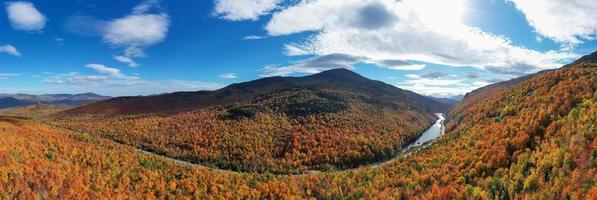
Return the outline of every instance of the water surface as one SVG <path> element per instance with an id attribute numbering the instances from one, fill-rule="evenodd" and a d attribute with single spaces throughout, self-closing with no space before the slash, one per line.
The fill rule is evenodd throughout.
<path id="1" fill-rule="evenodd" d="M 445 120 L 445 116 L 441 113 L 436 113 L 437 117 L 438 115 L 438 120 L 429 128 L 415 141 L 411 143 L 403 149 L 403 153 L 411 149 L 412 148 L 420 146 L 425 144 L 435 139 L 444 134 L 444 129 L 443 123 Z"/>

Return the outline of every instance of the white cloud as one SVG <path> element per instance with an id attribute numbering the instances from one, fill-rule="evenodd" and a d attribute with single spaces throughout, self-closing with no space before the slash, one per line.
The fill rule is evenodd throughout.
<path id="1" fill-rule="evenodd" d="M 307 55 L 311 54 L 309 52 L 298 47 L 297 46 L 299 45 L 295 44 L 285 44 L 284 47 L 284 54 L 288 56 L 296 56 Z"/>
<path id="2" fill-rule="evenodd" d="M 154 81 L 144 80 L 139 77 L 124 75 L 124 78 L 114 77 L 108 74 L 88 75 L 72 72 L 71 73 L 54 75 L 45 78 L 43 81 L 49 88 L 45 89 L 42 93 L 82 93 L 92 91 L 98 93 L 115 96 L 132 95 L 148 95 L 172 92 L 183 91 L 214 90 L 224 87 L 221 84 L 196 81 L 176 80 L 178 79 L 168 80 L 162 80 Z"/>
<path id="3" fill-rule="evenodd" d="M 133 59 L 146 56 L 144 49 L 162 42 L 166 39 L 170 25 L 170 18 L 168 14 L 162 11 L 159 0 L 148 0 L 141 3 L 133 8 L 131 14 L 124 16 L 125 17 L 109 20 L 99 20 L 89 16 L 78 16 L 70 17 L 65 24 L 66 28 L 71 32 L 82 35 L 97 36 L 101 36 L 105 42 L 123 51 L 121 55 L 114 56 L 115 60 L 126 64 L 132 67 L 136 67 L 140 65 Z"/>
<path id="4" fill-rule="evenodd" d="M 557 42 L 572 45 L 580 44 L 584 40 L 591 40 L 595 39 L 597 32 L 597 1 L 591 0 L 507 0 L 514 4 L 526 17 L 530 25 L 540 34 Z"/>
<path id="5" fill-rule="evenodd" d="M 394 70 L 403 71 L 413 71 L 420 70 L 426 67 L 426 65 L 424 64 L 415 64 L 401 60 L 392 59 L 388 60 L 375 60 L 371 58 L 369 58 L 363 57 L 365 58 L 362 62 L 376 65 L 382 67 Z"/>
<path id="6" fill-rule="evenodd" d="M 473 83 L 466 83 L 464 79 L 452 79 L 430 78 L 423 78 L 418 75 L 410 74 L 406 76 L 411 79 L 398 83 L 394 86 L 428 96 L 441 97 L 449 97 L 464 94 L 471 91 L 483 86 L 488 85 L 489 83 L 477 81 Z"/>
<path id="7" fill-rule="evenodd" d="M 88 76 L 84 75 L 77 75 L 69 77 L 68 78 L 66 81 L 67 83 L 72 84 L 89 83 L 93 83 L 95 82 L 109 80 L 110 78 L 106 76 L 102 76 L 92 75 Z"/>
<path id="8" fill-rule="evenodd" d="M 424 64 L 414 64 L 410 65 L 396 66 L 392 66 L 388 67 L 389 69 L 398 70 L 420 70 L 425 68 L 427 66 Z"/>
<path id="9" fill-rule="evenodd" d="M 19 1 L 15 2 L 10 2 L 6 3 L 6 10 L 10 21 L 13 28 L 17 30 L 30 31 L 38 31 L 42 30 L 45 26 L 47 19 L 42 13 L 38 11 L 32 3 L 23 1 Z"/>
<path id="10" fill-rule="evenodd" d="M 169 25 L 169 16 L 161 12 L 161 14 L 135 14 L 111 21 L 106 27 L 106 31 L 103 37 L 106 42 L 119 46 L 128 47 L 139 47 L 149 46 L 163 41 L 166 37 Z"/>
<path id="11" fill-rule="evenodd" d="M 16 56 L 17 57 L 21 57 L 22 55 L 14 46 L 10 45 L 2 45 L 4 46 L 0 46 L 0 52 L 2 53 L 6 53 L 10 55 Z"/>
<path id="12" fill-rule="evenodd" d="M 286 76 L 295 73 L 306 73 L 311 74 L 333 69 L 340 68 L 353 69 L 353 66 L 358 63 L 367 63 L 394 70 L 422 70 L 427 65 L 421 64 L 414 64 L 400 60 L 376 60 L 363 56 L 355 56 L 335 53 L 321 56 L 317 56 L 296 62 L 288 66 L 267 66 L 263 68 L 261 76 Z"/>
<path id="13" fill-rule="evenodd" d="M 0 80 L 3 80 L 11 77 L 15 77 L 22 76 L 22 74 L 14 73 L 0 73 Z"/>
<path id="14" fill-rule="evenodd" d="M 412 91 L 422 95 L 438 97 L 451 97 L 453 96 L 465 94 L 469 92 L 478 88 L 480 87 L 475 86 L 457 86 L 453 87 L 439 86 L 431 86 L 423 84 L 408 85 L 404 85 L 399 84 L 395 85 L 400 88 Z"/>
<path id="15" fill-rule="evenodd" d="M 460 85 L 464 85 L 462 84 L 464 80 L 460 79 L 440 79 L 424 78 L 420 78 L 418 79 L 413 79 L 405 81 L 400 84 L 402 84 L 409 85 L 407 84 L 415 85 L 420 84 L 432 86 Z"/>
<path id="16" fill-rule="evenodd" d="M 458 95 L 462 95 L 469 92 L 492 83 L 502 81 L 500 80 L 477 80 L 471 81 L 470 78 L 479 78 L 479 74 L 471 73 L 459 76 L 439 71 L 426 71 L 425 73 L 417 74 L 409 74 L 405 75 L 408 79 L 395 84 L 395 86 L 405 89 L 410 90 L 423 95 L 438 97 L 450 97 Z M 457 78 L 451 78 L 453 77 L 459 77 Z"/>
<path id="17" fill-rule="evenodd" d="M 281 0 L 215 0 L 215 6 L 214 15 L 224 19 L 233 21 L 248 20 L 257 20 L 260 16 L 268 14 L 272 10 L 276 9 L 281 2 Z"/>
<path id="18" fill-rule="evenodd" d="M 502 72 L 525 74 L 548 68 L 555 68 L 578 56 L 572 53 L 556 51 L 541 52 L 512 44 L 507 38 L 489 33 L 462 23 L 462 18 L 466 5 L 466 0 L 405 0 L 401 1 L 387 0 L 308 0 L 275 12 L 265 28 L 271 36 L 287 35 L 305 32 L 314 32 L 311 37 L 302 42 L 287 44 L 284 51 L 288 55 L 317 55 L 342 54 L 365 57 L 369 60 L 406 60 L 454 66 L 472 66 L 482 69 L 488 68 L 496 72 Z M 395 69 L 423 69 L 423 64 L 407 67 L 395 67 Z"/>
<path id="19" fill-rule="evenodd" d="M 136 6 L 131 14 L 127 16 L 107 22 L 105 28 L 103 35 L 103 39 L 110 44 L 123 48 L 123 55 L 114 56 L 114 59 L 120 62 L 125 63 L 131 67 L 137 67 L 139 64 L 132 58 L 145 57 L 143 48 L 157 44 L 162 42 L 166 37 L 169 29 L 170 23 L 169 15 L 163 12 L 155 13 L 147 13 L 159 7 L 159 0 L 148 0 Z"/>
<path id="20" fill-rule="evenodd" d="M 319 31 L 329 29 L 333 27 L 337 28 L 344 27 L 379 28 L 393 24 L 397 18 L 396 15 L 380 2 L 368 0 L 312 0 L 310 1 L 302 1 L 297 5 L 286 8 L 279 12 L 273 14 L 272 18 L 265 28 L 271 35 L 286 35 L 300 32 L 311 31 Z"/>
<path id="21" fill-rule="evenodd" d="M 420 76 L 420 77 L 428 79 L 437 79 L 445 77 L 449 75 L 448 73 L 439 71 L 427 71 L 426 73 Z"/>
<path id="22" fill-rule="evenodd" d="M 289 66 L 279 67 L 267 66 L 262 69 L 262 76 L 285 76 L 289 75 L 293 73 L 310 73 L 308 74 L 318 73 L 323 71 L 332 69 L 341 68 L 352 69 L 354 64 L 360 62 L 361 58 L 349 55 L 343 54 L 329 54 L 331 55 L 326 55 L 303 60 Z"/>
<path id="23" fill-rule="evenodd" d="M 481 86 L 479 87 L 485 86 L 490 84 L 492 84 L 487 81 L 474 81 L 473 84 L 475 86 Z"/>
<path id="24" fill-rule="evenodd" d="M 21 74 L 15 73 L 0 73 L 0 76 L 3 77 L 10 77 L 21 76 Z"/>
<path id="25" fill-rule="evenodd" d="M 43 73 L 43 81 L 47 86 L 53 88 L 43 92 L 53 91 L 55 93 L 66 92 L 70 93 L 77 92 L 90 92 L 88 91 L 116 96 L 127 95 L 149 95 L 169 92 L 184 91 L 211 90 L 218 89 L 224 86 L 220 84 L 196 81 L 176 80 L 145 80 L 138 76 L 138 74 L 129 75 L 116 68 L 106 66 L 102 64 L 88 64 L 84 67 L 94 70 L 95 74 L 83 74 L 76 72 L 61 74 Z"/>
<path id="26" fill-rule="evenodd" d="M 414 74 L 409 74 L 405 75 L 405 76 L 412 79 L 416 79 L 420 78 L 420 75 Z"/>
<path id="27" fill-rule="evenodd" d="M 457 95 L 462 95 L 479 88 L 496 82 L 501 82 L 501 79 L 493 79 L 490 77 L 481 78 L 481 75 L 476 72 L 472 72 L 465 74 L 452 74 L 440 71 L 432 71 L 428 71 L 417 74 L 406 74 L 405 76 L 407 80 L 396 83 L 395 86 L 405 89 L 410 90 L 423 95 L 439 97 L 451 97 Z"/>
<path id="28" fill-rule="evenodd" d="M 152 11 L 152 9 L 158 9 L 162 7 L 160 5 L 161 1 L 159 0 L 147 0 L 139 4 L 133 8 L 133 14 L 142 14 L 147 13 Z"/>
<path id="29" fill-rule="evenodd" d="M 238 75 L 235 73 L 228 73 L 220 75 L 220 78 L 225 79 L 234 79 L 238 78 Z"/>
<path id="30" fill-rule="evenodd" d="M 138 67 L 139 65 L 139 64 L 135 62 L 132 58 L 124 56 L 114 56 L 114 59 L 118 61 L 126 64 L 131 67 Z"/>
<path id="31" fill-rule="evenodd" d="M 95 83 L 95 84 L 99 83 L 103 81 L 106 81 L 112 79 L 108 76 L 102 75 L 83 75 L 76 72 L 70 72 L 72 73 L 54 75 L 50 77 L 45 78 L 42 82 L 49 84 L 76 84 Z"/>
<path id="32" fill-rule="evenodd" d="M 86 67 L 92 69 L 97 72 L 101 74 L 108 75 L 114 77 L 124 77 L 124 76 L 120 70 L 115 68 L 108 67 L 104 65 L 100 64 L 87 64 Z"/>
<path id="33" fill-rule="evenodd" d="M 252 35 L 248 35 L 250 36 L 246 36 L 242 39 L 247 40 L 258 40 L 267 38 L 267 36 L 262 36 Z"/>

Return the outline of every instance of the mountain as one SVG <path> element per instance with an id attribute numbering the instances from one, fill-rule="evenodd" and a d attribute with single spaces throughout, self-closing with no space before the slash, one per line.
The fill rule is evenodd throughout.
<path id="1" fill-rule="evenodd" d="M 3 131 L 0 152 L 0 160 L 6 167 L 0 168 L 0 175 L 8 175 L 8 179 L 0 179 L 0 189 L 6 197 L 20 196 L 43 196 L 50 199 L 87 197 L 94 198 L 121 196 L 136 198 L 178 198 L 196 195 L 225 199 L 485 199 L 597 199 L 597 63 L 590 61 L 571 65 L 518 79 L 495 84 L 473 91 L 448 113 L 445 134 L 427 146 L 412 151 L 385 165 L 325 173 L 315 173 L 296 175 L 273 175 L 269 173 L 240 173 L 210 169 L 138 151 L 139 146 L 157 154 L 192 162 L 233 160 L 227 164 L 205 166 L 243 171 L 234 167 L 259 162 L 266 158 L 263 154 L 272 153 L 275 158 L 286 159 L 283 163 L 293 167 L 319 161 L 328 158 L 356 162 L 355 156 L 364 151 L 368 157 L 380 150 L 366 140 L 395 133 L 376 126 L 395 124 L 386 122 L 369 125 L 367 120 L 378 117 L 382 112 L 361 117 L 348 123 L 347 116 L 333 118 L 337 113 L 322 117 L 310 116 L 289 121 L 299 124 L 296 131 L 284 120 L 289 117 L 276 115 L 261 115 L 232 120 L 219 118 L 226 108 L 168 116 L 109 116 L 93 117 L 79 116 L 71 120 L 65 119 L 63 127 L 78 130 L 72 131 L 31 121 L 25 121 L 0 117 L 0 127 Z M 262 96 L 253 102 L 274 101 L 296 90 Z M 378 141 L 395 145 L 389 137 Z M 338 138 L 344 138 L 355 143 L 339 143 Z M 390 116 L 397 116 L 405 112 L 393 112 Z M 411 121 L 410 115 L 403 124 L 408 125 Z M 357 129 L 358 134 L 348 133 L 353 129 Z M 33 184 L 39 182 L 52 184 Z"/>
<path id="2" fill-rule="evenodd" d="M 0 115 L 7 116 L 19 117 L 30 118 L 36 118 L 38 119 L 44 117 L 49 116 L 56 113 L 72 108 L 71 106 L 56 104 L 32 104 L 30 105 L 26 105 L 8 108 L 4 109 L 0 109 Z"/>
<path id="3" fill-rule="evenodd" d="M 382 117 L 387 109 L 373 109 L 374 113 L 342 112 L 293 118 L 277 113 L 270 115 L 264 114 L 236 119 L 221 119 L 230 107 L 225 106 L 165 117 L 157 115 L 127 116 L 89 116 L 43 121 L 14 119 L 0 116 L 1 141 L 0 160 L 0 179 L 0 198 L 21 197 L 29 199 L 41 196 L 49 199 L 118 197 L 178 199 L 186 197 L 205 196 L 223 199 L 597 199 L 597 63 L 591 59 L 585 59 L 562 68 L 543 72 L 481 88 L 470 93 L 448 113 L 445 134 L 425 147 L 416 149 L 387 164 L 340 171 L 294 175 L 273 175 L 269 173 L 241 173 L 207 168 L 204 166 L 241 171 L 252 168 L 248 163 L 270 163 L 280 159 L 279 166 L 309 165 L 326 159 L 353 162 L 360 162 L 359 155 L 370 158 L 380 151 L 379 144 L 395 145 L 400 138 L 382 138 L 373 143 L 368 140 L 396 133 L 395 129 L 388 130 L 388 125 L 409 126 L 416 115 L 409 114 L 401 120 L 391 121 L 391 117 L 405 114 L 404 110 L 393 112 Z M 344 89 L 339 93 L 323 90 L 294 89 L 274 92 L 232 107 L 257 105 L 278 105 L 285 109 L 302 100 L 322 99 L 331 93 L 349 98 L 351 108 L 361 109 L 375 107 Z M 324 103 L 336 102 L 343 99 L 325 98 Z M 205 164 L 200 166 L 176 160 L 170 158 Z M 374 118 L 384 119 L 377 123 L 370 123 Z M 273 161 L 264 155 L 273 154 Z M 209 165 L 205 160 L 220 164 Z M 138 151 L 138 147 L 152 152 Z"/>
<path id="4" fill-rule="evenodd" d="M 597 51 L 587 55 L 586 55 L 580 58 L 574 62 L 566 66 L 567 67 L 572 67 L 576 65 L 587 65 L 588 67 L 592 67 L 596 62 L 597 64 Z"/>
<path id="5" fill-rule="evenodd" d="M 109 99 L 110 97 L 106 96 L 102 96 L 97 94 L 91 93 L 86 93 L 82 94 L 45 94 L 41 95 L 21 94 L 0 94 L 0 109 L 31 105 L 40 104 L 60 105 L 73 106 L 78 106 L 94 101 Z"/>
<path id="6" fill-rule="evenodd" d="M 111 97 L 98 95 L 93 93 L 85 93 L 83 94 L 47 94 L 41 95 L 19 94 L 0 94 L 0 108 L 7 108 L 19 106 L 23 106 L 37 104 L 45 104 L 60 105 L 77 106 L 82 105 L 93 101 L 109 99 Z"/>
<path id="7" fill-rule="evenodd" d="M 21 100 L 11 97 L 2 97 L 4 98 L 0 98 L 0 109 L 2 109 L 14 107 L 29 105 L 32 103 L 28 101 L 25 101 Z"/>
<path id="8" fill-rule="evenodd" d="M 108 96 L 104 96 L 92 93 L 84 93 L 82 94 L 45 94 L 41 95 L 19 94 L 0 94 L 0 97 L 12 97 L 23 101 L 40 102 L 44 103 L 51 102 L 57 102 L 62 101 L 66 102 L 73 101 L 71 102 L 82 101 L 89 101 L 102 100 L 112 98 Z"/>
<path id="9" fill-rule="evenodd" d="M 586 196 L 592 188 L 593 195 L 597 194 L 597 147 L 597 84 L 597 51 L 561 68 L 542 71 L 538 73 L 483 87 L 467 94 L 461 103 L 454 107 L 448 115 L 446 131 L 446 137 L 439 140 L 437 145 L 424 154 L 416 155 L 430 160 L 443 159 L 442 166 L 462 166 L 457 170 L 441 170 L 429 173 L 424 171 L 418 172 L 430 176 L 455 177 L 448 179 L 442 179 L 443 184 L 438 184 L 438 191 L 446 190 L 463 191 L 480 190 L 488 193 L 472 192 L 466 193 L 469 198 L 478 199 L 595 199 Z M 434 163 L 418 163 L 425 169 Z M 447 184 L 458 182 L 461 176 L 459 185 Z"/>
<path id="10" fill-rule="evenodd" d="M 437 120 L 435 113 L 446 111 L 449 107 L 430 98 L 377 81 L 371 80 L 345 69 L 336 69 L 304 77 L 271 77 L 243 83 L 234 84 L 216 91 L 185 92 L 143 97 L 122 97 L 91 103 L 58 114 L 54 125 L 82 132 L 95 133 L 105 138 L 170 157 L 219 168 L 245 172 L 300 173 L 310 170 L 325 170 L 351 168 L 389 159 L 399 153 L 404 145 L 417 138 Z"/>
<path id="11" fill-rule="evenodd" d="M 429 96 L 429 98 L 433 99 L 433 100 L 443 104 L 448 107 L 450 107 L 455 105 L 461 100 L 456 100 L 452 98 L 454 97 L 445 98 L 435 97 Z"/>
<path id="12" fill-rule="evenodd" d="M 460 102 L 458 101 L 461 101 L 464 97 L 464 95 L 457 95 L 453 96 L 447 98 L 453 100 Z"/>
<path id="13" fill-rule="evenodd" d="M 181 92 L 151 96 L 139 97 L 120 97 L 93 103 L 70 110 L 67 114 L 87 113 L 116 115 L 119 114 L 145 114 L 152 113 L 169 114 L 178 113 L 206 108 L 212 106 L 243 102 L 248 101 L 260 96 L 277 91 L 301 88 L 314 89 L 314 90 L 327 89 L 331 90 L 340 89 L 346 89 L 388 100 L 393 101 L 405 106 L 410 106 L 431 112 L 442 112 L 446 111 L 448 106 L 409 91 L 400 89 L 382 82 L 371 80 L 349 70 L 343 69 L 335 69 L 304 77 L 273 77 L 265 78 L 243 83 L 233 84 L 221 89 L 215 91 Z"/>

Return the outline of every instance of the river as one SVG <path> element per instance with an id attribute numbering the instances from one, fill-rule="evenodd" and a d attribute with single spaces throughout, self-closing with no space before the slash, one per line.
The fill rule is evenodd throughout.
<path id="1" fill-rule="evenodd" d="M 438 115 L 438 120 L 429 128 L 415 141 L 411 143 L 402 150 L 402 152 L 405 152 L 415 147 L 416 147 L 427 144 L 429 142 L 439 137 L 444 134 L 445 129 L 443 123 L 445 120 L 445 116 L 441 113 L 436 113 L 437 117 Z"/>
<path id="2" fill-rule="evenodd" d="M 445 118 L 444 114 L 440 113 L 435 113 L 438 118 L 435 123 L 431 126 L 413 142 L 410 143 L 403 148 L 401 152 L 392 159 L 367 165 L 365 166 L 377 167 L 389 164 L 394 162 L 404 155 L 409 154 L 408 151 L 416 147 L 427 145 L 432 141 L 444 134 L 445 129 L 444 124 Z M 171 158 L 167 157 L 143 150 L 137 149 L 138 152 L 146 154 L 151 154 L 173 162 L 188 166 L 206 169 L 210 169 L 218 172 L 225 173 L 238 174 L 243 172 L 239 172 L 228 170 L 218 169 L 205 166 Z M 296 174 L 299 176 L 306 176 L 321 173 L 321 171 L 311 170 L 304 174 Z"/>
<path id="3" fill-rule="evenodd" d="M 443 135 L 445 130 L 443 122 L 445 121 L 445 116 L 441 113 L 436 113 L 438 118 L 434 124 L 430 127 L 414 141 L 405 146 L 400 153 L 393 158 L 385 161 L 371 164 L 370 165 L 362 166 L 363 167 L 369 166 L 370 167 L 377 167 L 392 163 L 394 162 L 404 155 L 408 155 L 410 153 L 408 151 L 416 147 L 427 145 L 432 141 Z M 197 168 L 207 169 L 222 173 L 238 174 L 242 172 L 238 172 L 229 170 L 217 169 L 189 162 L 168 157 L 151 152 L 140 149 L 136 149 L 139 153 L 151 155 L 182 165 Z M 300 176 L 305 176 L 322 172 L 313 170 L 308 172 L 304 174 L 296 174 Z M 8 118 L 14 118 L 13 116 Z"/>
<path id="4" fill-rule="evenodd" d="M 445 116 L 441 113 L 435 113 L 438 118 L 435 123 L 431 126 L 413 142 L 410 143 L 403 148 L 400 153 L 393 158 L 385 161 L 376 163 L 368 165 L 372 167 L 377 167 L 385 165 L 392 163 L 396 161 L 401 157 L 410 153 L 408 151 L 416 147 L 427 145 L 432 141 L 443 135 L 445 130 L 443 122 L 445 121 Z"/>

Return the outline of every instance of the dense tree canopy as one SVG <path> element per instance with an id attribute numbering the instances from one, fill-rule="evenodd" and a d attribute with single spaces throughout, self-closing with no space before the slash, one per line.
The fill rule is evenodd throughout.
<path id="1" fill-rule="evenodd" d="M 390 158 L 400 151 L 401 147 L 424 131 L 434 120 L 433 113 L 422 113 L 404 106 L 346 90 L 329 90 L 291 89 L 264 95 L 249 102 L 214 107 L 210 109 L 167 116 L 116 116 L 78 115 L 66 117 L 56 121 L 55 125 L 78 131 L 91 133 L 156 153 L 218 168 L 240 171 L 282 173 L 299 173 L 308 170 L 327 170 L 339 168 L 349 168 Z"/>
<path id="2" fill-rule="evenodd" d="M 416 150 L 387 165 L 335 171 L 306 175 L 273 175 L 269 173 L 231 173 L 192 167 L 138 152 L 135 145 L 152 149 L 166 155 L 183 158 L 196 154 L 229 162 L 235 160 L 242 163 L 243 159 L 274 158 L 278 136 L 273 136 L 277 129 L 302 130 L 290 137 L 289 157 L 301 161 L 303 166 L 318 162 L 343 163 L 333 158 L 345 158 L 350 155 L 375 155 L 373 148 L 387 140 L 375 138 L 402 138 L 376 132 L 389 127 L 370 124 L 382 117 L 396 116 L 391 113 L 361 116 L 367 110 L 365 105 L 351 104 L 349 111 L 335 110 L 324 114 L 291 117 L 279 112 L 257 110 L 255 114 L 232 119 L 223 118 L 231 107 L 225 107 L 167 117 L 149 116 L 62 119 L 52 123 L 78 131 L 72 131 L 38 122 L 0 118 L 0 199 L 73 198 L 105 198 L 112 199 L 128 197 L 149 199 L 373 199 L 597 199 L 597 65 L 584 63 L 566 67 L 511 82 L 502 83 L 478 90 L 468 95 L 448 116 L 447 133 L 428 147 Z M 364 144 L 360 150 L 343 146 Z M 276 160 L 271 166 L 279 166 L 287 160 Z M 243 104 L 250 107 L 261 102 Z M 349 134 L 337 134 L 339 129 Z M 244 139 L 244 144 L 233 142 Z M 396 117 L 397 123 L 405 119 Z M 362 154 L 369 149 L 372 154 Z M 165 132 L 169 128 L 177 132 Z"/>

